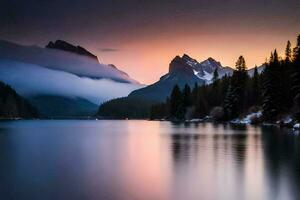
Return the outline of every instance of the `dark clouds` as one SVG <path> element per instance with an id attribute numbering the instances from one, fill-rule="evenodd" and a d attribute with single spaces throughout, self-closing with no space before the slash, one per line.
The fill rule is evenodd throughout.
<path id="1" fill-rule="evenodd" d="M 113 63 L 120 66 L 133 77 L 147 83 L 154 81 L 167 70 L 170 60 L 177 54 L 188 53 L 199 59 L 206 57 L 215 57 L 227 65 L 234 66 L 236 58 L 241 54 L 245 55 L 250 65 L 261 64 L 272 49 L 284 47 L 286 40 L 295 38 L 300 31 L 300 0 L 295 0 L 0 0 L 0 39 L 9 40 L 24 44 L 45 46 L 50 40 L 62 39 L 86 48 L 99 56 L 100 60 L 106 63 Z"/>
<path id="2" fill-rule="evenodd" d="M 170 1 L 164 0 L 56 0 L 2 0 L 0 7 L 0 38 L 20 39 L 24 42 L 29 39 L 32 42 L 40 43 L 45 40 L 56 39 L 52 37 L 65 37 L 76 40 L 82 36 L 86 38 L 90 36 L 88 40 L 93 40 L 97 38 L 104 40 L 114 35 L 126 37 L 135 36 L 141 32 L 145 31 L 154 32 L 158 29 L 167 29 L 171 31 L 175 31 L 180 28 L 189 28 L 197 25 L 198 29 L 213 26 L 221 26 L 221 31 L 251 28 L 253 25 L 261 29 L 279 26 L 300 26 L 300 1 L 296 0 L 289 0 L 285 1 L 279 0 L 211 0 L 207 1 L 201 0 L 174 0 Z M 222 28 L 222 24 L 227 25 Z"/>

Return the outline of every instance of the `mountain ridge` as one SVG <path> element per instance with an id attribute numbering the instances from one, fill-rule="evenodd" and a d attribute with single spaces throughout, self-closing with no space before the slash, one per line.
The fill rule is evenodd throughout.
<path id="1" fill-rule="evenodd" d="M 65 41 L 61 40 L 57 40 L 54 42 L 50 41 L 46 46 L 46 48 L 55 49 L 66 51 L 90 57 L 98 61 L 98 57 L 90 52 L 84 48 L 78 45 L 78 46 L 73 45 Z"/>

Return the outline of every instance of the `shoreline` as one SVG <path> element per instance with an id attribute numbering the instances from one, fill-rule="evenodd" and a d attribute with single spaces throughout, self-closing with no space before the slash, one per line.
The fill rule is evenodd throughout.
<path id="1" fill-rule="evenodd" d="M 181 124 L 194 123 L 209 123 L 229 125 L 238 126 L 249 126 L 247 125 L 256 126 L 274 126 L 280 128 L 287 128 L 295 130 L 300 130 L 300 124 L 298 123 L 287 123 L 289 124 L 276 122 L 271 123 L 263 122 L 258 123 L 254 123 L 248 122 L 250 123 L 238 122 L 233 120 L 229 121 L 218 121 L 211 119 L 198 119 L 198 118 L 187 120 L 180 120 L 160 119 L 152 119 L 146 118 L 142 119 L 136 118 L 138 119 L 130 118 L 132 119 L 126 118 L 107 118 L 87 117 L 78 117 L 80 118 L 72 117 L 68 118 L 0 118 L 0 122 L 5 121 L 36 121 L 59 120 L 57 121 L 64 120 L 94 120 L 99 121 L 103 120 L 122 121 L 132 120 L 139 121 L 162 121 Z"/>

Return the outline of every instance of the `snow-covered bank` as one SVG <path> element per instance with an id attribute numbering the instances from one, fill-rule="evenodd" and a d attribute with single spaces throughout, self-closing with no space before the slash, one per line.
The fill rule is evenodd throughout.
<path id="1" fill-rule="evenodd" d="M 244 125 L 253 124 L 257 124 L 257 120 L 261 118 L 262 117 L 262 113 L 261 111 L 257 111 L 259 112 L 251 113 L 247 115 L 243 118 L 240 119 L 240 118 L 235 119 L 230 121 L 231 124 L 239 124 Z"/>
<path id="2" fill-rule="evenodd" d="M 185 122 L 204 122 L 204 119 L 200 119 L 196 118 L 195 119 L 185 120 Z"/>

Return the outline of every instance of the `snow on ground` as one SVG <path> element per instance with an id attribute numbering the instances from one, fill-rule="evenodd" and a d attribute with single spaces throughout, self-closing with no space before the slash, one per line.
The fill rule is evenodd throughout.
<path id="1" fill-rule="evenodd" d="M 293 119 L 292 120 L 291 116 L 288 116 L 283 119 L 283 123 L 286 124 L 292 123 Z"/>
<path id="2" fill-rule="evenodd" d="M 285 116 L 285 117 L 281 119 L 276 122 L 277 124 L 287 126 L 291 126 L 293 122 L 293 120 L 291 116 Z"/>
<path id="3" fill-rule="evenodd" d="M 300 123 L 296 123 L 293 127 L 293 129 L 295 129 L 299 130 L 300 128 Z"/>
<path id="4" fill-rule="evenodd" d="M 230 121 L 230 123 L 235 124 L 250 124 L 252 123 L 252 119 L 256 118 L 260 118 L 262 116 L 262 112 L 260 111 L 257 112 L 249 114 L 243 118 L 241 119 L 237 119 L 239 118 Z"/>
<path id="5" fill-rule="evenodd" d="M 203 119 L 202 119 L 194 118 L 196 119 L 185 120 L 185 122 L 203 122 Z"/>

